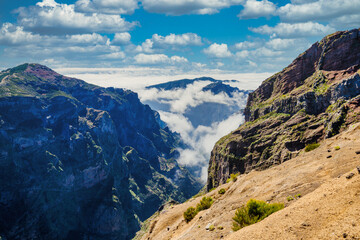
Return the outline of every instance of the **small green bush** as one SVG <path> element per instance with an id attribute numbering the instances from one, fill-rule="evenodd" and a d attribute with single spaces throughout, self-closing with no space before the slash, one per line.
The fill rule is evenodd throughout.
<path id="1" fill-rule="evenodd" d="M 217 192 L 220 194 L 225 194 L 226 190 L 223 188 L 222 188 Z"/>
<path id="2" fill-rule="evenodd" d="M 238 176 L 239 176 L 239 173 L 235 173 L 237 174 L 231 174 L 229 179 L 227 179 L 226 183 L 230 182 L 231 181 L 235 182 L 236 181 Z"/>
<path id="3" fill-rule="evenodd" d="M 288 196 L 287 199 L 287 201 L 291 201 L 295 199 L 291 196 Z"/>
<path id="4" fill-rule="evenodd" d="M 198 212 L 206 209 L 210 208 L 213 202 L 213 199 L 210 197 L 203 197 L 201 201 L 200 202 L 199 204 L 198 202 L 196 209 Z"/>
<path id="5" fill-rule="evenodd" d="M 305 148 L 305 152 L 309 152 L 319 147 L 321 145 L 318 143 L 311 143 L 313 144 L 308 144 Z"/>
<path id="6" fill-rule="evenodd" d="M 187 223 L 191 221 L 196 215 L 199 212 L 193 207 L 189 207 L 183 214 L 184 218 Z"/>
<path id="7" fill-rule="evenodd" d="M 212 225 L 209 227 L 209 231 L 214 231 L 215 229 L 214 225 Z"/>
<path id="8" fill-rule="evenodd" d="M 300 194 L 301 193 L 297 194 L 294 196 L 296 199 L 301 198 L 302 195 Z"/>
<path id="9" fill-rule="evenodd" d="M 280 203 L 277 203 L 269 204 L 264 201 L 250 199 L 245 206 L 244 206 L 240 208 L 235 212 L 235 216 L 233 218 L 234 222 L 233 223 L 233 230 L 236 231 L 246 226 L 253 224 L 262 220 L 273 213 L 280 210 L 284 208 L 284 204 Z"/>
<path id="10" fill-rule="evenodd" d="M 340 147 L 339 146 L 335 146 L 334 148 L 336 151 L 340 150 Z"/>

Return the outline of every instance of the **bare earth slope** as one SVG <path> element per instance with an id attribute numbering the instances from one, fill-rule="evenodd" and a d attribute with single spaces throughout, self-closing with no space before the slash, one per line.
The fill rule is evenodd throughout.
<path id="1" fill-rule="evenodd" d="M 355 152 L 360 150 L 360 124 L 353 124 L 349 129 L 338 135 L 323 141 L 320 147 L 308 153 L 302 152 L 299 156 L 284 163 L 260 172 L 254 170 L 247 174 L 241 175 L 236 182 L 231 182 L 220 186 L 206 195 L 215 198 L 214 203 L 210 209 L 199 212 L 192 221 L 186 223 L 183 218 L 183 213 L 188 207 L 196 205 L 202 197 L 198 197 L 180 205 L 170 206 L 161 211 L 159 215 L 151 221 L 147 232 L 142 239 L 197 239 L 331 239 L 360 239 L 360 175 L 356 168 L 360 163 L 360 156 Z M 236 209 L 252 198 L 274 202 L 284 202 L 286 207 L 282 210 L 270 216 L 261 222 L 244 228 L 236 232 L 232 232 L 232 219 Z M 297 194 L 301 194 L 301 198 L 288 202 L 286 198 Z M 210 231 L 205 229 L 209 223 L 215 226 L 215 231 Z M 223 195 L 218 194 L 219 188 L 225 188 L 227 192 Z M 352 178 L 346 179 L 351 173 L 355 174 Z M 340 146 L 340 150 L 335 150 L 336 146 Z M 223 229 L 219 229 L 220 225 Z"/>

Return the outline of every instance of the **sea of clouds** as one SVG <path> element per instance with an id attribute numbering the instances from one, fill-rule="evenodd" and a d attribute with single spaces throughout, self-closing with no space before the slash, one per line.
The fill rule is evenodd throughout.
<path id="1" fill-rule="evenodd" d="M 186 166 L 205 184 L 207 177 L 207 170 L 211 152 L 212 149 L 217 140 L 235 130 L 238 126 L 244 122 L 244 117 L 241 111 L 238 111 L 246 106 L 247 95 L 241 92 L 237 92 L 230 96 L 224 93 L 214 94 L 209 91 L 202 91 L 202 88 L 211 83 L 210 81 L 199 81 L 189 85 L 185 89 L 161 90 L 154 88 L 147 89 L 146 86 L 186 78 L 192 79 L 200 76 L 197 74 L 191 75 L 182 75 L 171 72 L 159 74 L 160 70 L 144 68 L 110 69 L 72 69 L 56 69 L 59 73 L 85 80 L 90 83 L 105 87 L 117 87 L 130 89 L 138 93 L 140 100 L 144 103 L 149 103 L 152 108 L 158 111 L 162 120 L 166 123 L 171 130 L 180 134 L 183 141 L 187 147 L 178 149 L 180 153 L 179 163 Z M 235 106 L 236 111 L 233 112 L 220 121 L 210 121 L 212 124 L 194 126 L 189 119 L 185 116 L 188 111 L 205 103 L 221 104 L 225 107 Z M 254 89 L 267 77 L 271 75 L 270 73 L 248 74 L 224 74 L 213 72 L 209 72 L 211 77 L 222 80 L 231 79 L 242 79 L 239 81 L 225 81 L 224 83 L 243 90 L 250 90 Z M 205 118 L 209 116 L 200 116 Z"/>

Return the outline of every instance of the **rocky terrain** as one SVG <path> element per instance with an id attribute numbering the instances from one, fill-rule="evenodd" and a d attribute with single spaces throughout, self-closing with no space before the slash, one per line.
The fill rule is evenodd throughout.
<path id="1" fill-rule="evenodd" d="M 140 226 L 140 222 L 152 215 L 165 201 L 173 200 L 181 202 L 198 192 L 201 186 L 189 173 L 177 163 L 179 136 L 171 132 L 161 121 L 157 113 L 148 106 L 141 103 L 136 93 L 124 89 L 103 88 L 88 84 L 83 81 L 62 76 L 44 66 L 33 64 L 26 64 L 0 72 L 0 239 L 131 239 Z"/>
<path id="2" fill-rule="evenodd" d="M 249 173 L 238 176 L 236 180 L 224 184 L 204 195 L 193 198 L 182 204 L 177 205 L 171 204 L 154 215 L 149 221 L 146 232 L 141 239 L 161 240 L 165 239 L 180 240 L 195 240 L 222 239 L 233 240 L 244 239 L 248 240 L 269 239 L 293 240 L 304 239 L 335 239 L 360 239 L 360 188 L 360 164 L 360 123 L 352 125 L 346 130 L 336 136 L 324 140 L 318 148 L 309 152 L 302 151 L 298 156 L 281 164 L 262 171 L 253 170 Z M 235 232 L 232 229 L 233 219 L 236 210 L 246 203 L 250 199 L 260 199 L 271 203 L 280 202 L 285 203 L 285 208 L 271 215 L 260 222 L 241 229 Z M 183 214 L 187 208 L 196 206 L 204 196 L 211 197 L 215 200 L 210 208 L 200 212 L 188 224 L 184 219 Z M 219 194 L 219 189 L 225 189 L 225 194 Z M 212 225 L 213 231 L 208 227 Z"/>
<path id="3" fill-rule="evenodd" d="M 232 173 L 247 173 L 254 169 L 264 169 L 284 162 L 298 155 L 305 146 L 333 136 L 344 130 L 351 124 L 360 120 L 359 110 L 360 96 L 360 43 L 359 28 L 351 31 L 337 32 L 328 36 L 311 46 L 308 50 L 301 54 L 287 67 L 280 72 L 265 80 L 258 89 L 249 94 L 245 112 L 246 123 L 228 135 L 220 139 L 216 144 L 211 154 L 207 186 L 208 190 L 225 182 Z"/>

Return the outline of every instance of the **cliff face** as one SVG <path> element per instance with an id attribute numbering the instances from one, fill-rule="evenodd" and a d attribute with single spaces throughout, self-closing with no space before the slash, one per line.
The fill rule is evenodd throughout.
<path id="1" fill-rule="evenodd" d="M 208 190 L 225 182 L 231 173 L 245 173 L 255 169 L 263 169 L 282 162 L 294 157 L 308 144 L 316 142 L 339 133 L 349 124 L 360 120 L 358 113 L 360 86 L 360 39 L 359 28 L 351 31 L 337 32 L 326 37 L 313 45 L 282 71 L 265 80 L 258 89 L 249 94 L 245 115 L 246 122 L 235 131 L 219 140 L 212 151 L 209 167 Z"/>
<path id="2" fill-rule="evenodd" d="M 81 239 L 85 238 L 98 239 L 130 239 L 139 228 L 140 221 L 144 220 L 157 210 L 160 205 L 169 200 L 183 201 L 196 193 L 201 187 L 186 170 L 176 163 L 178 136 L 165 127 L 160 127 L 158 116 L 150 107 L 141 103 L 135 93 L 124 89 L 103 88 L 88 84 L 80 80 L 64 77 L 44 66 L 33 64 L 25 64 L 0 73 L 0 236 L 6 239 Z"/>

